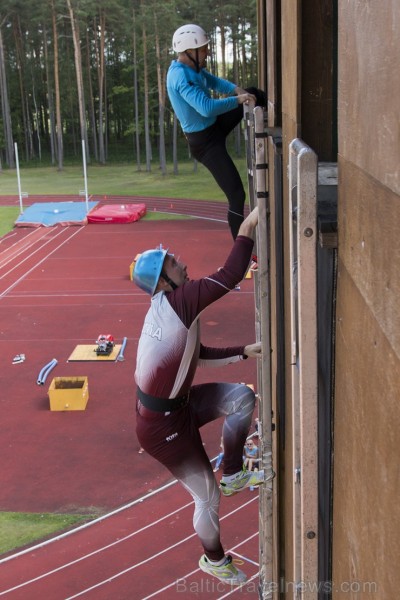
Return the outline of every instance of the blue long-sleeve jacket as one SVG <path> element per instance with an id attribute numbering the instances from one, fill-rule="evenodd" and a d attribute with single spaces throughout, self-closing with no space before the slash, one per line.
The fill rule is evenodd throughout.
<path id="1" fill-rule="evenodd" d="M 198 73 L 187 65 L 174 60 L 170 65 L 167 76 L 167 90 L 173 108 L 184 132 L 191 133 L 203 130 L 212 125 L 215 121 L 217 116 L 237 107 L 238 103 L 236 96 L 218 99 L 211 98 L 210 89 L 222 94 L 232 94 L 236 88 L 235 84 L 215 76 L 203 69 Z"/>

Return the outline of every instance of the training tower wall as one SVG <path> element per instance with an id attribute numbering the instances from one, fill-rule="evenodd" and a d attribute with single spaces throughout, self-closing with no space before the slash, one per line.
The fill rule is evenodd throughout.
<path id="1" fill-rule="evenodd" d="M 396 598 L 400 584 L 400 575 L 391 558 L 400 555 L 400 511 L 397 500 L 400 481 L 398 462 L 400 378 L 400 135 L 400 80 L 397 75 L 400 65 L 400 4 L 395 0 L 380 2 L 258 0 L 259 45 L 259 85 L 268 91 L 268 103 L 264 127 L 266 135 L 268 242 L 268 284 L 259 273 L 257 282 L 269 295 L 269 311 L 271 356 L 269 381 L 262 380 L 262 397 L 269 393 L 273 414 L 273 461 L 277 474 L 273 484 L 272 563 L 262 574 L 260 597 L 317 598 Z M 297 182 L 290 179 L 291 145 L 295 139 L 317 155 L 316 193 L 317 213 L 315 238 L 317 297 L 317 411 L 316 422 L 318 441 L 317 457 L 318 526 L 315 532 L 300 529 L 296 505 L 301 485 L 296 477 L 296 424 L 293 361 L 301 363 L 293 348 L 293 265 L 291 261 L 292 197 L 299 192 Z M 318 573 L 319 591 L 298 580 L 301 575 L 297 561 L 311 556 Z M 295 551 L 303 533 L 316 533 L 317 553 Z M 265 573 L 272 573 L 276 590 L 263 588 Z"/>

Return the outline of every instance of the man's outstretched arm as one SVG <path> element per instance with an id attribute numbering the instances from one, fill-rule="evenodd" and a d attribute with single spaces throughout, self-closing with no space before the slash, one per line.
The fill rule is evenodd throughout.
<path id="1" fill-rule="evenodd" d="M 238 236 L 242 235 L 253 239 L 254 230 L 258 223 L 258 207 L 255 207 L 244 220 L 240 226 L 238 233 Z"/>

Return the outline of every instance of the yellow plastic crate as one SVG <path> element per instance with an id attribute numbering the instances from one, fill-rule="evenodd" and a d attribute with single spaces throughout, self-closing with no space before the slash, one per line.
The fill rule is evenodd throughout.
<path id="1" fill-rule="evenodd" d="M 57 377 L 53 378 L 48 390 L 51 411 L 60 411 L 85 410 L 89 398 L 88 379 L 86 376 L 81 376 L 77 377 Z"/>

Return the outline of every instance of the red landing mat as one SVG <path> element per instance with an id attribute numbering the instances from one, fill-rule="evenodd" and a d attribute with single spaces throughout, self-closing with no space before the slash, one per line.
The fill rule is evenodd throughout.
<path id="1" fill-rule="evenodd" d="M 90 212 L 87 216 L 88 223 L 129 223 L 137 221 L 146 214 L 146 204 L 117 204 L 115 205 L 103 205 Z"/>

